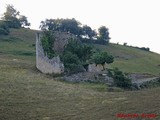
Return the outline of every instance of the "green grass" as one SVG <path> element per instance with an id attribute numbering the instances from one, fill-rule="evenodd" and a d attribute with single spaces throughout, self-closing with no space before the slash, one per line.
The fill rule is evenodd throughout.
<path id="1" fill-rule="evenodd" d="M 150 52 L 145 51 L 134 48 L 129 47 L 120 45 L 112 44 L 110 44 L 106 46 L 100 45 L 95 45 L 96 48 L 106 51 L 111 54 L 115 57 L 115 62 L 107 66 L 110 68 L 118 67 L 119 68 L 123 71 L 129 73 L 146 73 L 155 75 L 159 75 L 160 73 L 160 55 L 156 53 Z"/>
<path id="2" fill-rule="evenodd" d="M 30 41 L 25 37 L 21 36 L 20 32 L 14 34 L 19 34 L 20 38 L 15 40 L 16 36 L 12 33 L 15 39 L 0 36 L 0 120 L 119 120 L 116 116 L 117 113 L 135 113 L 139 114 L 144 113 L 153 113 L 159 115 L 155 120 L 160 120 L 160 97 L 159 95 L 160 87 L 153 88 L 149 89 L 145 89 L 138 91 L 126 91 L 119 89 L 115 88 L 115 92 L 108 92 L 108 88 L 105 84 L 85 83 L 75 84 L 64 82 L 57 80 L 50 76 L 43 74 L 36 70 L 35 65 L 35 49 L 32 45 L 36 41 Z M 28 34 L 35 33 L 35 30 L 30 33 L 25 33 Z M 140 57 L 136 53 L 135 56 Z M 119 47 L 124 47 L 122 46 L 116 46 Z M 8 41 L 4 40 L 8 39 Z M 123 62 L 126 60 L 122 60 Z"/>
<path id="3" fill-rule="evenodd" d="M 73 84 L 59 81 L 55 80 L 50 76 L 45 75 L 38 72 L 35 68 L 35 62 L 29 59 L 22 59 L 20 58 L 14 61 L 12 56 L 2 56 L 1 54 L 0 59 L 0 112 L 0 116 L 1 120 L 36 120 L 34 119 L 43 120 L 75 120 L 79 119 L 86 120 L 116 120 L 118 119 L 114 116 L 118 113 L 153 113 L 160 114 L 160 109 L 159 94 L 160 88 L 145 89 L 140 91 L 128 91 L 108 92 L 104 84 L 91 84 L 87 83 L 79 84 Z"/>

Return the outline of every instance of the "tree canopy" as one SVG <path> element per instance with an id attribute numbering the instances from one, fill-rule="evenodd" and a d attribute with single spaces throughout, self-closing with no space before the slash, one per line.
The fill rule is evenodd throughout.
<path id="1" fill-rule="evenodd" d="M 93 58 L 90 60 L 96 64 L 96 65 L 101 64 L 103 67 L 104 70 L 106 68 L 104 68 L 106 62 L 108 64 L 113 63 L 114 59 L 115 58 L 111 55 L 110 55 L 106 52 L 100 52 L 95 54 L 91 57 Z"/>
<path id="2" fill-rule="evenodd" d="M 20 15 L 20 12 L 15 9 L 13 5 L 8 4 L 6 8 L 6 10 L 3 15 L 2 20 L 6 22 L 9 28 L 18 28 L 28 26 L 30 26 L 30 23 L 28 21 L 26 16 L 22 15 Z"/>
<path id="3" fill-rule="evenodd" d="M 92 54 L 92 47 L 81 42 L 77 40 L 71 39 L 65 47 L 65 49 L 62 56 L 61 57 L 62 60 L 67 71 L 69 71 L 69 73 L 74 73 L 82 71 L 84 71 L 84 69 L 85 65 L 89 64 L 87 63 L 90 58 L 91 58 Z"/>
<path id="4" fill-rule="evenodd" d="M 107 27 L 103 26 L 98 29 L 99 33 L 98 33 L 89 26 L 87 25 L 83 25 L 78 21 L 76 19 L 72 18 L 73 19 L 46 19 L 45 21 L 41 21 L 40 28 L 41 30 L 45 30 L 58 31 L 71 33 L 75 35 L 83 41 L 86 40 L 90 41 L 88 40 L 95 41 L 91 43 L 104 44 L 105 44 L 109 42 L 110 37 L 109 36 L 109 31 Z"/>
<path id="5" fill-rule="evenodd" d="M 99 39 L 104 41 L 109 42 L 110 39 L 109 34 L 108 28 L 104 27 L 106 26 L 102 26 L 98 29 L 99 33 Z"/>
<path id="6" fill-rule="evenodd" d="M 84 25 L 82 28 L 83 35 L 87 38 L 89 39 L 93 39 L 93 36 L 94 38 L 97 34 L 95 30 L 92 30 L 90 26 Z"/>
<path id="7" fill-rule="evenodd" d="M 43 30 L 49 30 L 56 31 L 67 32 L 77 35 L 77 36 L 80 35 L 81 30 L 80 27 L 81 23 L 76 20 L 73 18 L 71 19 L 46 19 L 45 21 L 41 21 L 40 29 L 41 28 Z"/>

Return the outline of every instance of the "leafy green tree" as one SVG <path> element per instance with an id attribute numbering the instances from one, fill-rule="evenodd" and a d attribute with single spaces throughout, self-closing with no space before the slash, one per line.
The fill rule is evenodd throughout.
<path id="1" fill-rule="evenodd" d="M 106 68 L 104 67 L 106 62 L 108 64 L 113 63 L 114 59 L 115 58 L 111 55 L 107 55 L 109 54 L 106 52 L 99 52 L 101 53 L 97 53 L 92 56 L 91 61 L 95 63 L 96 65 L 101 64 L 103 67 L 104 70 Z"/>
<path id="2" fill-rule="evenodd" d="M 98 29 L 99 35 L 99 40 L 104 41 L 106 41 L 108 43 L 110 39 L 109 34 L 108 28 L 104 27 L 106 26 L 102 26 Z"/>
<path id="3" fill-rule="evenodd" d="M 73 18 L 71 19 L 46 19 L 45 21 L 41 21 L 40 29 L 41 28 L 43 30 L 50 30 L 55 31 L 68 32 L 73 34 L 77 36 L 80 36 L 81 32 L 81 29 L 80 26 L 82 24 Z"/>
<path id="4" fill-rule="evenodd" d="M 86 25 L 85 24 L 82 28 L 83 34 L 84 36 L 90 39 L 91 39 L 96 36 L 96 32 L 95 31 L 91 29 L 92 28 Z"/>
<path id="5" fill-rule="evenodd" d="M 72 33 L 76 35 L 79 35 L 80 30 L 79 27 L 80 23 L 76 20 L 73 18 L 71 19 L 63 19 L 62 22 L 62 28 L 61 28 L 63 31 Z"/>
<path id="6" fill-rule="evenodd" d="M 19 11 L 16 10 L 13 6 L 14 5 L 7 5 L 6 10 L 6 12 L 4 14 L 3 21 L 4 19 L 7 23 L 9 28 L 19 28 L 20 27 L 20 23 L 17 17 L 19 16 Z"/>
<path id="7" fill-rule="evenodd" d="M 18 28 L 26 26 L 30 26 L 30 23 L 28 23 L 27 17 L 26 17 L 22 15 L 20 15 L 20 12 L 15 9 L 13 5 L 7 5 L 6 10 L 6 12 L 4 12 L 2 20 L 3 19 L 7 23 L 9 28 Z"/>
<path id="8" fill-rule="evenodd" d="M 72 41 L 71 39 L 65 47 L 65 49 L 62 56 L 61 55 L 62 60 L 64 63 L 66 69 L 69 70 L 69 73 L 74 73 L 81 72 L 85 70 L 84 68 L 85 68 L 87 64 L 88 66 L 88 61 L 90 58 L 92 54 L 92 47 L 89 46 L 80 42 L 80 41 L 72 39 Z"/>
<path id="9" fill-rule="evenodd" d="M 58 18 L 57 20 L 55 19 L 46 19 L 45 21 L 41 21 L 40 27 L 38 27 L 42 30 L 47 30 L 58 31 L 60 27 L 60 24 L 56 23 L 58 22 Z"/>
<path id="10" fill-rule="evenodd" d="M 76 54 L 80 60 L 80 61 L 84 63 L 88 60 L 89 60 L 92 55 L 92 47 L 88 45 L 84 44 L 77 40 L 70 40 L 65 49 L 65 51 L 68 51 L 72 53 L 72 54 Z"/>
<path id="11" fill-rule="evenodd" d="M 4 13 L 4 17 L 6 20 L 10 20 L 10 17 L 17 17 L 18 16 L 20 12 L 15 9 L 13 5 L 8 4 L 6 8 L 6 12 Z"/>
<path id="12" fill-rule="evenodd" d="M 71 19 L 46 19 L 45 21 L 41 21 L 40 29 L 43 30 L 47 30 L 58 31 L 71 33 L 78 37 L 79 38 L 83 41 L 84 40 L 84 42 L 87 42 L 101 44 L 106 44 L 109 42 L 110 36 L 109 38 L 109 33 L 108 28 L 104 27 L 106 26 L 101 26 L 98 30 L 99 32 L 97 37 L 97 35 L 96 31 L 91 29 L 91 27 L 86 25 L 81 26 L 83 25 L 75 19 L 73 18 Z M 99 40 L 92 41 L 94 38 L 96 38 Z M 92 40 L 90 41 L 85 41 L 86 40 Z"/>
<path id="13" fill-rule="evenodd" d="M 28 21 L 26 16 L 22 15 L 19 16 L 19 21 L 21 25 L 21 27 L 30 26 L 30 23 Z"/>

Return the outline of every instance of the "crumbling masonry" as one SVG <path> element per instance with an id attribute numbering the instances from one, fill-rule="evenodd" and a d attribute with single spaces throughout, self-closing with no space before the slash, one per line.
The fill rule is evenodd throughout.
<path id="1" fill-rule="evenodd" d="M 42 37 L 40 33 L 37 33 L 36 38 L 36 65 L 37 69 L 44 73 L 47 73 L 52 74 L 52 73 L 56 74 L 60 74 L 64 72 L 64 64 L 60 61 L 60 57 L 59 56 L 55 57 L 54 57 L 51 59 L 50 60 L 44 52 L 43 47 L 41 43 L 41 37 Z"/>

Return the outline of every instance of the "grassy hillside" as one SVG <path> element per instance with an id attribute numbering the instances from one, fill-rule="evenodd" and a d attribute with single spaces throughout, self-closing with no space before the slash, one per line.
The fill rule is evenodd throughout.
<path id="1" fill-rule="evenodd" d="M 115 114 L 122 113 L 126 114 L 128 113 L 135 114 L 133 113 L 141 114 L 143 113 L 148 114 L 153 113 L 158 115 L 154 120 L 160 120 L 160 97 L 159 95 L 160 87 L 149 89 L 145 89 L 138 91 L 124 91 L 120 89 L 115 89 L 115 92 L 108 92 L 108 87 L 103 84 L 90 84 L 88 83 L 74 84 L 63 82 L 56 80 L 50 76 L 45 75 L 36 70 L 35 65 L 35 47 L 31 44 L 35 44 L 35 35 L 36 31 L 23 29 L 19 30 L 12 30 L 11 35 L 7 37 L 3 36 L 0 36 L 0 119 L 3 120 L 118 120 Z M 119 55 L 120 56 L 129 57 L 129 51 L 125 51 L 128 49 L 134 52 L 130 56 L 130 57 L 134 56 L 135 59 L 140 59 L 140 55 L 144 52 L 136 54 L 134 51 L 136 50 L 121 46 L 113 45 L 112 44 L 107 47 L 101 46 L 96 46 L 105 49 L 108 51 L 114 47 L 120 50 L 110 50 L 115 56 Z M 119 57 L 111 67 L 116 65 L 116 64 L 120 66 L 120 62 L 129 61 L 133 59 L 126 60 L 122 57 Z M 158 63 L 160 59 L 156 54 L 149 53 L 145 53 L 146 57 L 151 56 L 151 57 L 155 56 L 154 60 Z M 123 67 L 122 65 L 121 69 L 128 70 L 127 66 Z M 119 51 L 122 54 L 118 54 Z"/>
<path id="2" fill-rule="evenodd" d="M 106 51 L 111 54 L 115 57 L 115 62 L 112 64 L 108 65 L 108 67 L 112 68 L 117 67 L 124 71 L 124 72 L 133 73 L 146 73 L 156 75 L 160 74 L 160 54 L 155 53 L 151 52 L 144 51 L 139 49 L 125 46 L 113 44 L 110 44 L 106 46 L 100 45 L 93 45 L 98 49 L 100 49 Z"/>
<path id="3" fill-rule="evenodd" d="M 106 46 L 102 45 L 95 45 L 94 44 L 95 48 L 103 50 L 108 52 L 114 56 L 115 58 L 115 62 L 107 66 L 110 68 L 118 67 L 119 68 L 125 72 L 134 73 L 147 73 L 155 75 L 159 75 L 160 73 L 160 54 L 152 53 L 154 52 L 149 52 L 138 49 L 120 45 L 112 44 L 110 44 Z M 20 55 L 20 56 L 24 55 L 28 56 L 33 59 L 35 59 L 35 47 L 32 45 L 35 44 L 35 37 L 36 31 L 28 29 L 12 29 L 10 34 L 7 38 L 6 36 L 1 36 L 0 53 L 14 55 Z M 6 50 L 6 46 L 8 46 L 7 48 Z"/>

